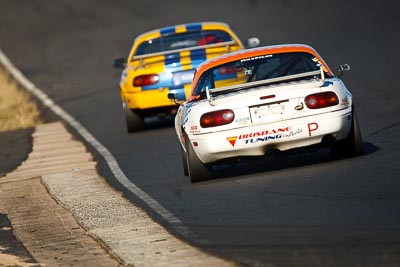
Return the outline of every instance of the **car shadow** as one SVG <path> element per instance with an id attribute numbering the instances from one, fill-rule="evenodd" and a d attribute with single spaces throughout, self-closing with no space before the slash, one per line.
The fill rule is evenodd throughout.
<path id="1" fill-rule="evenodd" d="M 175 116 L 165 116 L 167 117 L 162 117 L 160 118 L 156 117 L 146 118 L 145 121 L 145 130 L 156 129 L 171 127 L 173 127 L 174 126 Z"/>
<path id="2" fill-rule="evenodd" d="M 314 149 L 305 148 L 295 149 L 283 152 L 278 152 L 278 151 L 270 153 L 263 157 L 247 158 L 239 159 L 235 162 L 223 163 L 217 164 L 213 166 L 213 173 L 215 179 L 234 177 L 254 174 L 259 173 L 276 171 L 327 163 L 349 159 L 353 157 L 341 155 L 333 155 L 327 147 Z M 382 149 L 371 143 L 364 142 L 364 155 L 359 157 L 364 157 L 374 153 Z"/>

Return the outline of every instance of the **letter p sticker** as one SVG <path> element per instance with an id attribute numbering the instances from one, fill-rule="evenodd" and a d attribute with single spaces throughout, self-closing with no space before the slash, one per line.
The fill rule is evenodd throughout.
<path id="1" fill-rule="evenodd" d="M 314 131 L 316 131 L 318 128 L 318 124 L 316 123 L 309 123 L 308 126 L 309 136 L 311 136 L 311 132 Z"/>

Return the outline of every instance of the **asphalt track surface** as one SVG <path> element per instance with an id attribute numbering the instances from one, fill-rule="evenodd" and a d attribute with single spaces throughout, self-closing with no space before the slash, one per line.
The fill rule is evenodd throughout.
<path id="1" fill-rule="evenodd" d="M 154 218 L 172 232 L 198 247 L 245 265 L 258 266 L 400 266 L 400 131 L 398 81 L 400 37 L 397 33 L 400 23 L 395 1 L 216 1 L 105 1 L 0 0 L 0 48 L 28 78 L 75 118 L 113 154 L 127 177 L 181 221 L 190 232 L 184 235 L 116 181 L 99 155 L 100 170 L 112 185 L 125 193 L 126 197 L 139 204 Z M 243 164 L 236 168 L 222 172 L 217 179 L 191 185 L 183 175 L 179 148 L 171 120 L 157 123 L 142 133 L 126 134 L 117 84 L 121 73 L 110 66 L 113 58 L 127 56 L 133 37 L 145 31 L 174 24 L 207 20 L 228 22 L 242 39 L 258 35 L 263 45 L 287 43 L 304 43 L 313 46 L 334 70 L 339 64 L 348 63 L 353 69 L 342 78 L 354 96 L 367 154 L 356 158 L 332 158 L 327 150 L 287 154 L 252 165 Z"/>

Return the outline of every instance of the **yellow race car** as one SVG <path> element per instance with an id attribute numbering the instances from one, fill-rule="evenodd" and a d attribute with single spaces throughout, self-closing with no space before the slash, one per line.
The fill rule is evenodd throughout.
<path id="1" fill-rule="evenodd" d="M 113 63 L 114 67 L 122 69 L 120 84 L 120 92 L 127 130 L 129 133 L 145 129 L 145 118 L 173 115 L 177 113 L 177 106 L 172 100 L 168 99 L 168 94 L 171 93 L 177 96 L 177 100 L 187 100 L 195 68 L 204 61 L 218 56 L 245 48 L 241 41 L 227 24 L 218 22 L 204 22 L 202 23 L 191 23 L 167 27 L 147 32 L 140 35 L 134 40 L 128 59 L 121 58 L 115 59 Z M 254 37 L 247 40 L 247 47 L 254 47 L 259 45 L 259 39 Z"/>

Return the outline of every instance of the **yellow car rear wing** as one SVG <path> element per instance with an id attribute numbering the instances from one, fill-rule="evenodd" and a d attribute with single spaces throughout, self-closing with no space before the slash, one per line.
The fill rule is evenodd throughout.
<path id="1" fill-rule="evenodd" d="M 226 47 L 226 51 L 230 53 L 230 47 L 236 45 L 240 45 L 233 41 L 226 41 L 228 42 L 223 42 L 205 45 L 191 47 L 189 48 L 176 49 L 167 51 L 160 52 L 147 54 L 144 55 L 134 56 L 131 61 L 140 60 L 143 64 L 143 60 L 149 58 L 153 57 L 162 56 L 178 53 L 187 51 L 191 51 L 201 49 L 213 48 L 220 47 Z"/>

